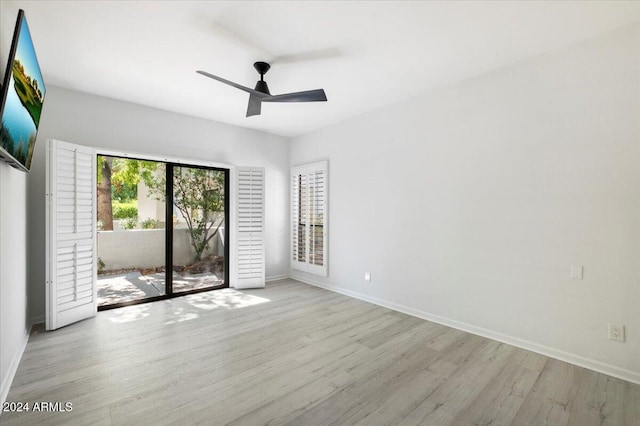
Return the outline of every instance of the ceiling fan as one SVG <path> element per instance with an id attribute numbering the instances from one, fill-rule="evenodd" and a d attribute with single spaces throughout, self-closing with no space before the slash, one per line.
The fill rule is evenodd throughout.
<path id="1" fill-rule="evenodd" d="M 270 68 L 270 64 L 263 62 L 255 62 L 254 67 L 260 75 L 260 79 L 256 84 L 255 89 L 249 88 L 201 70 L 195 71 L 198 73 L 244 91 L 250 94 L 246 117 L 260 115 L 262 102 L 316 102 L 327 101 L 326 95 L 323 89 L 319 89 L 275 95 L 271 95 L 267 84 L 264 80 L 264 76 Z"/>

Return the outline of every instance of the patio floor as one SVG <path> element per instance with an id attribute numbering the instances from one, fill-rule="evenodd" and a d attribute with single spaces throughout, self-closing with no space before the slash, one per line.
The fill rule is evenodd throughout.
<path id="1" fill-rule="evenodd" d="M 131 271 L 118 274 L 102 275 L 98 275 L 98 306 L 100 306 L 131 301 L 164 295 L 165 293 L 165 273 L 157 273 L 144 275 L 137 271 Z M 223 283 L 223 279 L 214 274 L 208 272 L 200 274 L 189 274 L 181 275 L 174 272 L 172 276 L 173 288 L 174 293 L 215 286 L 219 286 Z"/>

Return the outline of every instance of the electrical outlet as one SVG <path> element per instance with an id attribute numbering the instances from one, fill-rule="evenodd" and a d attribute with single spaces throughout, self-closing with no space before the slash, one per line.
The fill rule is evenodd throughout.
<path id="1" fill-rule="evenodd" d="M 608 338 L 615 341 L 624 342 L 625 340 L 625 329 L 624 325 L 619 325 L 608 323 Z"/>
<path id="2" fill-rule="evenodd" d="M 364 277 L 365 282 L 371 282 L 371 273 L 369 272 L 365 272 Z"/>

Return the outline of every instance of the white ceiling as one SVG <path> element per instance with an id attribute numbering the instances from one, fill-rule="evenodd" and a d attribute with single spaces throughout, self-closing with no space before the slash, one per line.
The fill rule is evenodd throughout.
<path id="1" fill-rule="evenodd" d="M 640 21 L 640 1 L 461 2 L 377 1 L 344 2 L 330 1 L 310 2 L 264 1 L 254 2 L 160 1 L 1 1 L 0 7 L 3 65 L 10 42 L 7 28 L 13 28 L 18 8 L 25 9 L 46 84 L 62 87 L 287 136 L 302 134 L 447 84 Z M 257 60 L 272 61 L 272 68 L 265 78 L 274 94 L 324 87 L 328 103 L 289 104 L 264 104 L 261 116 L 245 118 L 248 94 L 194 73 L 200 69 L 252 88 L 259 77 L 251 65 Z"/>

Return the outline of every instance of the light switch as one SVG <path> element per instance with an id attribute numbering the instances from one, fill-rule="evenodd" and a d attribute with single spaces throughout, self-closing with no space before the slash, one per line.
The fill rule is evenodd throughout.
<path id="1" fill-rule="evenodd" d="M 371 276 L 370 272 L 365 272 L 364 276 L 365 282 L 371 282 Z"/>
<path id="2" fill-rule="evenodd" d="M 571 267 L 571 271 L 570 276 L 573 279 L 583 280 L 583 266 L 581 265 L 573 265 L 572 263 Z"/>

